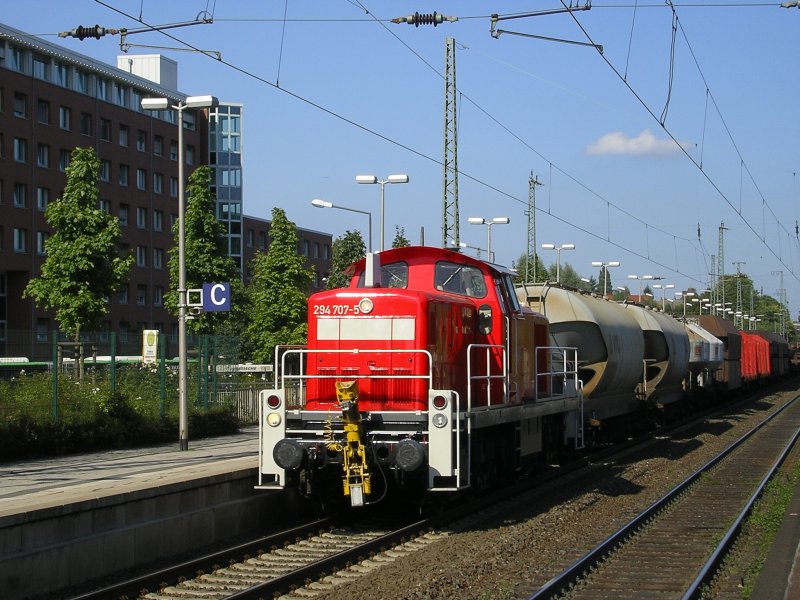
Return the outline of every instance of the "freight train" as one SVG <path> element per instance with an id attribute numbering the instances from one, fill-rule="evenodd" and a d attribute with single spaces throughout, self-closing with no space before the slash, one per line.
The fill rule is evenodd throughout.
<path id="1" fill-rule="evenodd" d="M 419 246 L 393 249 L 369 256 L 349 267 L 350 287 L 314 293 L 308 301 L 308 345 L 276 348 L 275 387 L 260 393 L 259 489 L 289 488 L 329 505 L 343 502 L 357 508 L 390 496 L 420 500 L 495 486 L 622 430 L 655 414 L 663 414 L 693 395 L 733 391 L 788 371 L 788 347 L 779 336 L 736 331 L 728 321 L 705 314 L 697 322 L 683 321 L 636 304 L 613 302 L 594 295 L 548 284 L 515 286 L 513 271 L 446 249 Z"/>

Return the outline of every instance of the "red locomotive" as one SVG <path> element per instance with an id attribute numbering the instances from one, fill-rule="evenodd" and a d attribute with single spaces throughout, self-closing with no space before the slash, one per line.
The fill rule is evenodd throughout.
<path id="1" fill-rule="evenodd" d="M 426 492 L 450 492 L 503 480 L 562 446 L 582 445 L 582 404 L 575 349 L 551 347 L 548 320 L 518 302 L 512 272 L 449 250 L 429 247 L 405 247 L 371 255 L 352 266 L 350 287 L 316 293 L 309 300 L 309 331 L 307 348 L 277 348 L 276 389 L 262 392 L 261 415 L 260 487 L 291 487 L 324 500 L 347 497 L 353 507 L 373 502 L 387 493 L 406 491 L 419 498 Z"/>

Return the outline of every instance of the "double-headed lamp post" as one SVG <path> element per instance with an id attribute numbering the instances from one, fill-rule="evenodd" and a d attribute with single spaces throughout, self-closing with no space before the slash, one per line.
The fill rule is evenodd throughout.
<path id="1" fill-rule="evenodd" d="M 642 280 L 652 280 L 656 278 L 652 275 L 644 275 L 638 276 L 640 275 L 629 274 L 631 275 L 627 275 L 628 279 L 632 279 L 639 280 L 639 302 L 643 294 L 642 285 Z"/>
<path id="2" fill-rule="evenodd" d="M 185 255 L 185 194 L 183 124 L 183 111 L 187 109 L 210 108 L 218 105 L 217 97 L 209 95 L 205 96 L 189 96 L 171 106 L 169 98 L 145 98 L 141 100 L 141 105 L 144 110 L 165 110 L 170 107 L 178 112 L 178 239 L 179 265 L 178 288 L 178 307 L 179 311 L 178 332 L 179 374 L 178 394 L 179 398 L 179 450 L 188 450 L 188 407 L 187 384 L 187 355 L 186 322 L 187 300 Z"/>
<path id="3" fill-rule="evenodd" d="M 475 225 L 487 225 L 487 261 L 494 262 L 493 255 L 491 249 L 491 229 L 492 225 L 501 224 L 510 224 L 510 217 L 495 217 L 489 220 L 479 217 L 468 217 L 468 223 Z"/>
<path id="4" fill-rule="evenodd" d="M 312 199 L 311 204 L 318 208 L 334 208 L 348 211 L 368 215 L 368 252 L 372 252 L 372 233 L 371 214 L 370 212 L 343 206 L 335 205 L 331 202 L 320 199 Z"/>
<path id="5" fill-rule="evenodd" d="M 667 284 L 663 285 L 659 284 L 654 284 L 653 287 L 655 289 L 662 289 L 662 312 L 665 312 L 666 292 L 667 289 L 672 289 L 675 287 L 674 284 Z"/>
<path id="6" fill-rule="evenodd" d="M 555 250 L 557 254 L 557 259 L 556 263 L 557 267 L 557 279 L 556 283 L 560 283 L 560 254 L 561 250 L 570 250 L 575 249 L 575 243 L 568 243 L 557 246 L 551 243 L 545 243 L 540 246 L 544 249 L 548 249 Z"/>
<path id="7" fill-rule="evenodd" d="M 356 175 L 356 182 L 360 184 L 379 184 L 381 189 L 380 204 L 380 249 L 382 252 L 385 248 L 384 241 L 384 202 L 385 198 L 384 189 L 386 184 L 403 184 L 409 182 L 409 176 L 406 174 L 389 175 L 385 180 L 379 180 L 375 175 Z"/>
<path id="8" fill-rule="evenodd" d="M 604 290 L 603 295 L 605 299 L 607 292 L 607 287 L 608 273 L 607 269 L 610 267 L 616 267 L 620 266 L 620 261 L 610 261 L 606 262 L 600 261 L 592 261 L 591 265 L 594 267 L 599 267 L 603 269 L 604 286 Z"/>

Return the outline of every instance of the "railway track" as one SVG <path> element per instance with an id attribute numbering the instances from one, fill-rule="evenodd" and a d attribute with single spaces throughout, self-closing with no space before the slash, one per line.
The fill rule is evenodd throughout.
<path id="1" fill-rule="evenodd" d="M 256 598 L 270 599 L 282 593 L 294 598 L 318 596 L 343 583 L 370 573 L 387 563 L 424 548 L 456 531 L 469 529 L 495 514 L 513 510 L 517 504 L 528 504 L 542 492 L 541 480 L 534 485 L 529 481 L 450 510 L 433 518 L 410 522 L 396 529 L 395 524 L 368 519 L 349 527 L 334 526 L 328 521 L 321 521 L 264 538 L 246 545 L 174 567 L 133 582 L 85 595 L 76 600 L 91 600 L 139 596 L 139 592 L 145 588 L 152 591 L 141 596 L 150 600 L 163 600 L 179 598 L 229 598 L 233 600 Z M 554 580 L 542 589 L 540 597 L 555 597 L 572 584 L 574 597 L 620 598 L 619 592 L 611 588 L 607 593 L 593 587 L 601 570 L 596 568 L 587 580 L 573 586 L 582 571 L 592 567 L 575 568 L 572 579 Z M 663 572 L 663 556 L 673 554 L 682 559 L 690 542 L 685 532 L 667 532 L 655 545 L 656 559 L 642 559 L 650 586 L 654 575 Z M 714 463 L 712 470 L 699 471 L 693 478 L 697 485 L 715 482 L 712 487 L 725 492 L 722 496 L 732 496 L 722 479 L 717 479 L 725 465 Z M 743 467 L 733 467 L 735 483 L 755 484 L 749 474 L 756 471 L 756 461 Z M 718 508 L 694 515 L 702 524 L 717 516 Z M 800 420 L 800 407 L 794 401 L 794 407 L 786 412 L 793 415 L 795 431 Z M 669 515 L 677 514 L 678 506 L 671 503 L 667 509 Z M 713 544 L 707 539 L 701 545 L 708 554 Z M 755 458 L 768 454 L 767 450 L 755 448 Z M 553 474 L 550 479 L 557 479 L 566 469 Z M 692 489 L 691 493 L 702 496 L 705 492 Z M 715 531 L 707 537 L 724 537 Z M 773 431 L 776 425 L 763 425 Z M 607 554 L 605 548 L 594 554 Z M 656 527 L 654 522 L 644 530 Z"/>
<path id="2" fill-rule="evenodd" d="M 739 529 L 763 488 L 800 437 L 800 402 L 797 398 L 753 429 L 636 517 L 530 596 L 529 600 L 548 598 L 583 599 L 615 599 L 627 597 L 666 597 L 699 598 L 732 544 Z"/>

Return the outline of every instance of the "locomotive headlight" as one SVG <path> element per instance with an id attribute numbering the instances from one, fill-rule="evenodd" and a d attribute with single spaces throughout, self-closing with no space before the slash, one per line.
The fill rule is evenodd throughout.
<path id="1" fill-rule="evenodd" d="M 374 307 L 373 302 L 370 298 L 364 298 L 359 301 L 358 305 L 360 312 L 364 314 L 368 314 L 372 311 Z"/>
<path id="2" fill-rule="evenodd" d="M 281 423 L 281 415 L 277 413 L 269 413 L 266 420 L 268 425 L 272 427 L 278 427 Z"/>
<path id="3" fill-rule="evenodd" d="M 438 428 L 442 428 L 446 426 L 448 421 L 447 416 L 442 413 L 436 413 L 432 418 L 432 422 L 434 426 Z"/>

